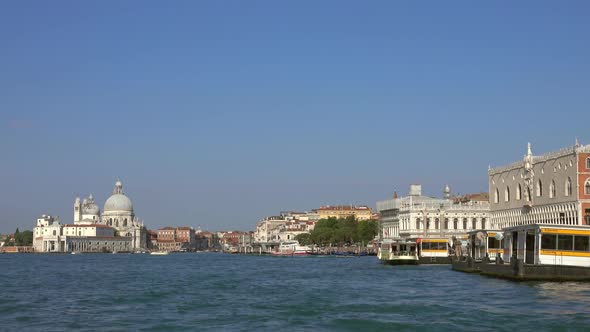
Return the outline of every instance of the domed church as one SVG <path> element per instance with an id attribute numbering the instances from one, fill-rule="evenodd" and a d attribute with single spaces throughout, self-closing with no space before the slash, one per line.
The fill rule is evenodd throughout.
<path id="1" fill-rule="evenodd" d="M 80 202 L 80 198 L 76 198 L 74 205 L 74 223 L 82 225 L 87 224 L 100 224 L 115 228 L 117 236 L 130 238 L 133 249 L 142 249 L 146 248 L 146 237 L 147 231 L 143 224 L 135 215 L 132 202 L 123 192 L 123 185 L 121 181 L 117 180 L 112 194 L 106 201 L 101 215 L 98 207 L 95 203 L 92 195 Z"/>

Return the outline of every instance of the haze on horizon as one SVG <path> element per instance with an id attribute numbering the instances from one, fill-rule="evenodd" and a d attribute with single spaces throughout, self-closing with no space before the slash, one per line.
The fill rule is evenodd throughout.
<path id="1" fill-rule="evenodd" d="M 151 230 L 168 225 L 187 225 L 211 230 L 252 229 L 259 218 L 286 210 L 308 210 L 327 204 L 364 204 L 374 207 L 376 201 L 390 197 L 395 190 L 404 195 L 410 183 L 422 183 L 425 193 L 438 196 L 447 182 L 455 193 L 487 191 L 487 165 L 500 165 L 521 159 L 530 140 L 535 154 L 573 145 L 577 136 L 584 145 L 590 143 L 589 121 L 590 47 L 588 40 L 590 3 L 581 0 L 562 3 L 541 1 L 505 2 L 369 2 L 181 1 L 170 3 L 151 1 L 51 1 L 7 1 L 0 3 L 0 171 L 0 233 L 32 228 L 38 214 L 60 215 L 62 222 L 71 222 L 74 198 L 92 193 L 101 207 L 120 177 L 138 215 Z"/>

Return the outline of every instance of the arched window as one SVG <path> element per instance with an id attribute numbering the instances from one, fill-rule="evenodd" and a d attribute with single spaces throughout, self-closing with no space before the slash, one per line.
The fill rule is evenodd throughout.
<path id="1" fill-rule="evenodd" d="M 474 218 L 472 220 L 472 229 L 476 229 L 477 227 L 477 220 L 478 219 Z"/>
<path id="2" fill-rule="evenodd" d="M 444 229 L 449 229 L 449 219 L 447 218 L 445 218 L 444 223 Z"/>
<path id="3" fill-rule="evenodd" d="M 468 220 L 469 219 L 465 218 L 463 220 L 463 229 L 467 229 L 467 226 Z"/>
<path id="4" fill-rule="evenodd" d="M 427 218 L 426 221 L 426 225 L 425 229 L 430 229 L 430 218 Z"/>
<path id="5" fill-rule="evenodd" d="M 482 218 L 482 229 L 485 229 L 486 227 L 486 219 L 484 218 Z"/>
<path id="6" fill-rule="evenodd" d="M 590 179 L 587 179 L 585 185 L 585 194 L 590 195 Z"/>
<path id="7" fill-rule="evenodd" d="M 537 197 L 541 197 L 543 193 L 543 188 L 541 180 L 538 180 L 536 190 L 536 195 Z"/>
<path id="8" fill-rule="evenodd" d="M 495 204 L 499 203 L 499 190 L 496 188 L 494 195 L 494 203 L 497 203 Z"/>
<path id="9" fill-rule="evenodd" d="M 127 227 L 127 218 L 125 218 L 123 222 L 123 226 L 126 227 Z"/>
<path id="10" fill-rule="evenodd" d="M 453 225 L 454 226 L 453 229 L 458 229 L 458 219 L 456 218 L 454 218 Z"/>
<path id="11" fill-rule="evenodd" d="M 550 198 L 554 198 L 556 195 L 556 191 L 555 182 L 553 179 L 550 185 Z"/>
<path id="12" fill-rule="evenodd" d="M 510 200 L 510 191 L 509 187 L 506 187 L 505 192 L 505 202 L 509 202 Z"/>
<path id="13" fill-rule="evenodd" d="M 568 177 L 567 181 L 566 179 L 565 190 L 565 196 L 571 196 L 572 194 L 572 183 L 571 178 Z"/>
<path id="14" fill-rule="evenodd" d="M 521 200 L 522 196 L 522 190 L 520 182 L 518 185 L 517 183 L 516 192 L 516 200 Z"/>
<path id="15" fill-rule="evenodd" d="M 420 226 L 421 221 L 420 218 L 417 218 L 416 221 L 416 227 L 417 229 L 421 229 L 421 224 Z"/>
<path id="16" fill-rule="evenodd" d="M 590 169 L 590 158 L 589 156 L 586 160 L 586 169 Z"/>
<path id="17" fill-rule="evenodd" d="M 439 229 L 439 218 L 435 218 L 435 229 Z"/>

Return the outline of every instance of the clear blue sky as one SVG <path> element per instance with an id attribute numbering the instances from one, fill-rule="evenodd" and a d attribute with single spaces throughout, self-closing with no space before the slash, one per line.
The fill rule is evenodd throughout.
<path id="1" fill-rule="evenodd" d="M 422 183 L 427 194 L 438 195 L 446 182 L 458 193 L 487 191 L 487 167 L 521 159 L 529 140 L 537 153 L 573 144 L 576 136 L 590 144 L 590 4 L 586 1 L 485 1 L 352 1 L 1 1 L 0 10 L 0 233 L 33 227 L 36 216 L 44 213 L 60 215 L 63 222 L 71 221 L 74 197 L 93 193 L 101 207 L 120 176 L 140 218 L 152 229 L 167 225 L 201 225 L 207 229 L 252 229 L 259 218 L 285 210 L 307 210 L 326 204 L 368 204 L 390 197 L 395 189 L 405 194 L 410 183 Z"/>

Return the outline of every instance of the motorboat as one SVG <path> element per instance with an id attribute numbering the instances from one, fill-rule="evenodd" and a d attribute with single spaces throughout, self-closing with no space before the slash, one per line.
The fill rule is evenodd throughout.
<path id="1" fill-rule="evenodd" d="M 170 253 L 167 251 L 154 251 L 150 252 L 150 255 L 167 255 Z"/>
<path id="2" fill-rule="evenodd" d="M 290 241 L 286 242 L 281 242 L 277 251 L 271 252 L 272 255 L 277 256 L 305 256 L 309 255 L 312 251 L 310 247 L 306 246 L 301 246 L 298 241 Z"/>

